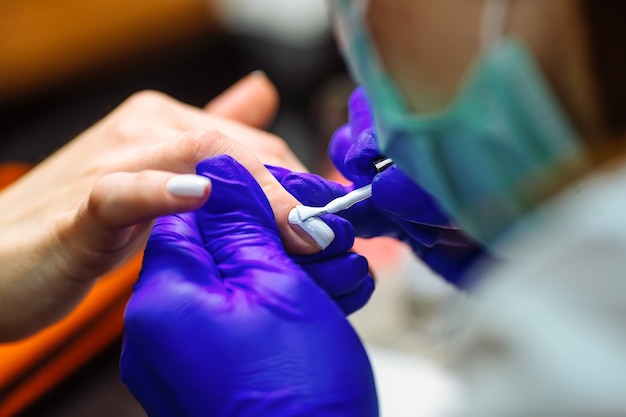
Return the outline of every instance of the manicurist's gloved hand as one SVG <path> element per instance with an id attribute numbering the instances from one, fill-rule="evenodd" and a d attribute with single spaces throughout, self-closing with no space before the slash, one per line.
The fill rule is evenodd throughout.
<path id="1" fill-rule="evenodd" d="M 336 130 L 329 146 L 329 155 L 334 165 L 352 184 L 348 186 L 343 186 L 310 174 L 292 173 L 286 170 L 272 167 L 270 171 L 278 178 L 284 188 L 304 204 L 321 207 L 329 201 L 354 189 L 372 183 L 372 197 L 339 214 L 350 221 L 359 237 L 387 236 L 396 238 L 410 245 L 414 252 L 432 269 L 453 284 L 464 287 L 468 285 L 465 274 L 474 261 L 485 254 L 483 248 L 460 231 L 443 211 L 433 197 L 415 183 L 394 165 L 378 173 L 373 163 L 386 158 L 378 152 L 372 113 L 364 88 L 357 88 L 351 96 L 349 104 L 349 123 Z"/>
<path id="2" fill-rule="evenodd" d="M 195 212 L 161 218 L 157 221 L 146 248 L 143 268 L 126 311 L 124 347 L 121 360 L 122 378 L 151 417 L 188 416 L 378 416 L 374 382 L 369 362 L 360 340 L 346 319 L 340 307 L 351 311 L 364 288 L 371 284 L 364 258 L 341 251 L 351 244 L 352 232 L 348 223 L 336 216 L 328 216 L 327 220 L 337 237 L 327 250 L 308 258 L 300 257 L 301 267 L 284 250 L 271 208 L 261 188 L 249 173 L 229 156 L 219 156 L 199 163 L 197 173 L 211 178 L 212 193 L 207 203 Z M 350 303 L 341 303 L 357 293 Z"/>

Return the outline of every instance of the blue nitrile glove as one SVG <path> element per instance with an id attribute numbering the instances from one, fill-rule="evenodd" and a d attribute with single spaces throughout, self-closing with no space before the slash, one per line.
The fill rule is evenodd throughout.
<path id="1" fill-rule="evenodd" d="M 392 166 L 378 174 L 373 162 L 385 158 L 378 151 L 370 106 L 364 89 L 358 87 L 350 97 L 349 110 L 350 121 L 335 132 L 329 146 L 329 154 L 333 163 L 342 174 L 354 184 L 343 186 L 309 174 L 288 173 L 284 170 L 272 168 L 273 173 L 287 190 L 305 205 L 322 206 L 331 200 L 356 188 L 372 183 L 373 194 L 370 200 L 362 202 L 339 214 L 349 220 L 353 224 L 357 237 L 387 236 L 394 237 L 410 245 L 414 252 L 429 266 L 448 281 L 460 287 L 469 286 L 465 274 L 473 262 L 485 254 L 484 249 L 461 232 L 446 215 L 433 197 L 417 185 L 396 166 Z"/>
<path id="2" fill-rule="evenodd" d="M 220 156 L 199 163 L 197 172 L 211 179 L 213 188 L 208 204 L 195 212 L 158 219 L 145 251 L 142 271 L 126 310 L 124 344 L 121 361 L 122 378 L 151 417 L 208 416 L 232 417 L 261 416 L 378 416 L 378 411 L 374 380 L 369 362 L 361 342 L 338 306 L 318 284 L 344 287 L 332 290 L 346 293 L 362 284 L 368 265 L 357 255 L 316 255 L 318 264 L 310 262 L 306 270 L 329 276 L 317 282 L 285 253 L 270 205 L 258 184 L 248 172 L 230 157 Z M 350 228 L 342 230 L 342 220 L 330 225 L 339 238 L 334 250 L 351 243 Z M 330 256 L 332 265 L 324 266 L 325 256 Z"/>

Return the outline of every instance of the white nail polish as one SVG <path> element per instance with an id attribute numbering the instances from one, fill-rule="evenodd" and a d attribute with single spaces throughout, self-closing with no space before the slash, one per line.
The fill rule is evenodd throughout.
<path id="1" fill-rule="evenodd" d="M 201 197 L 205 195 L 211 181 L 206 177 L 190 174 L 185 174 L 183 175 L 178 175 L 173 177 L 167 182 L 166 187 L 167 191 L 173 195 L 183 197 Z"/>
<path id="2" fill-rule="evenodd" d="M 331 244 L 335 237 L 335 235 L 333 231 L 324 221 L 317 217 L 311 217 L 305 220 L 302 220 L 298 213 L 297 206 L 291 210 L 288 217 L 289 223 L 300 228 L 302 230 L 306 232 L 316 243 L 321 249 L 326 249 Z"/>

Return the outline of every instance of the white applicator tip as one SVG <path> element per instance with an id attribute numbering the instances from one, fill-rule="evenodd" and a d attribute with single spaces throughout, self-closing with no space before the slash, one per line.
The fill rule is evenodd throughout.
<path id="1" fill-rule="evenodd" d="M 345 195 L 337 198 L 322 207 L 298 206 L 294 207 L 290 212 L 288 218 L 289 223 L 297 227 L 306 233 L 323 249 L 329 246 L 334 239 L 335 235 L 331 228 L 318 217 L 323 214 L 340 212 L 349 208 L 355 204 L 372 196 L 372 186 L 370 184 L 363 187 L 356 189 Z"/>
<path id="2" fill-rule="evenodd" d="M 302 206 L 295 206 L 289 213 L 288 219 L 289 223 L 301 229 L 311 237 L 321 249 L 326 249 L 331 244 L 335 237 L 333 230 L 323 221 L 317 217 L 312 217 L 302 220 L 303 217 L 299 211 L 299 210 L 308 207 Z"/>

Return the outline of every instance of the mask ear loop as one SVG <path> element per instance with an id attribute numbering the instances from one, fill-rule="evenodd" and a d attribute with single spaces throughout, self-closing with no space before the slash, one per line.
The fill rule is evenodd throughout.
<path id="1" fill-rule="evenodd" d="M 483 11 L 480 35 L 480 40 L 481 50 L 484 52 L 489 50 L 493 47 L 503 38 L 510 4 L 510 0 L 485 0 L 485 5 Z"/>

